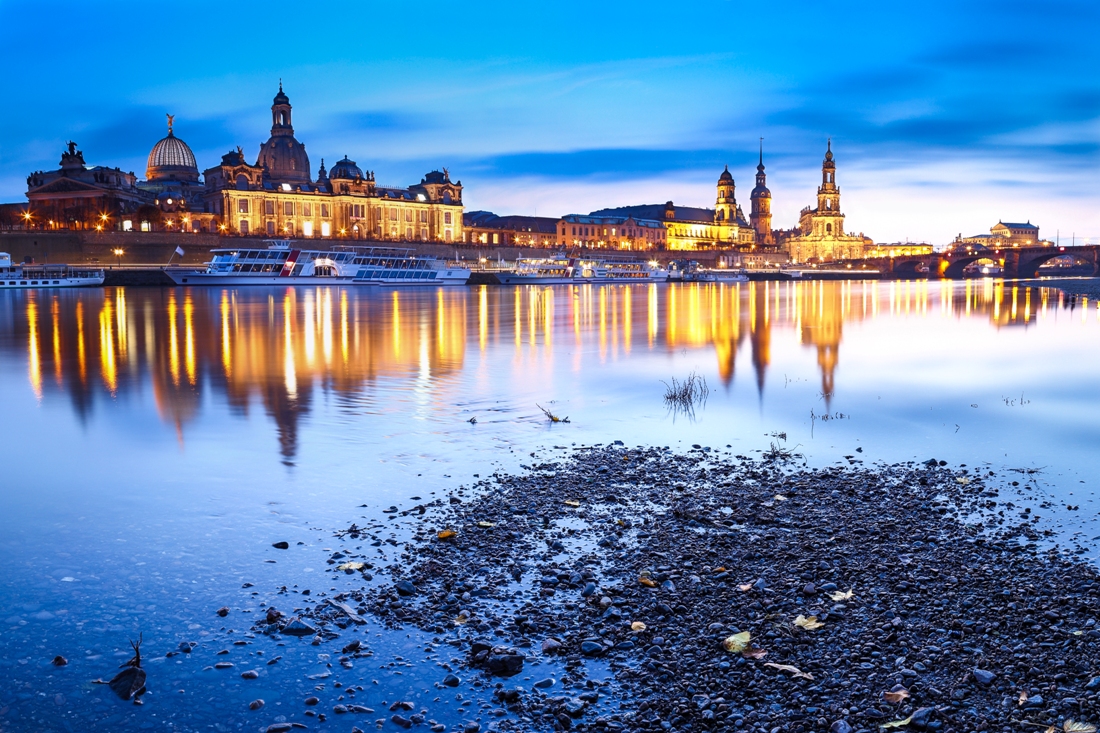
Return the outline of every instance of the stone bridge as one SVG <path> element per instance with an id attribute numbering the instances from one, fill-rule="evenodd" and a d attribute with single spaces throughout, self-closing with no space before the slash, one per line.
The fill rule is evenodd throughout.
<path id="1" fill-rule="evenodd" d="M 1100 273 L 1100 245 L 1085 245 L 1073 247 L 1020 247 L 975 251 L 967 251 L 962 248 L 947 252 L 884 258 L 866 259 L 864 263 L 879 270 L 883 275 L 901 278 L 908 276 L 923 276 L 955 279 L 964 277 L 963 270 L 969 265 L 980 260 L 991 260 L 1003 268 L 1005 278 L 1022 279 L 1038 277 L 1038 268 L 1053 258 L 1065 255 L 1071 255 L 1092 265 L 1094 275 Z"/>

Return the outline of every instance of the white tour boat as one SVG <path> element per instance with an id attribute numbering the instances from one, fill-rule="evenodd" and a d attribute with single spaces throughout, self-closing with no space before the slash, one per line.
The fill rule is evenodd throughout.
<path id="1" fill-rule="evenodd" d="M 660 282 L 668 281 L 669 273 L 655 262 L 647 262 L 636 258 L 611 256 L 585 257 L 569 257 L 560 255 L 548 258 L 521 258 L 517 260 L 514 268 L 508 271 L 498 272 L 497 276 L 501 284 L 532 284 L 542 285 L 596 283 Z"/>
<path id="2" fill-rule="evenodd" d="M 17 289 L 102 286 L 105 278 L 104 270 L 99 268 L 72 266 L 65 264 L 19 264 L 13 265 L 9 254 L 0 252 L 0 289 Z"/>
<path id="3" fill-rule="evenodd" d="M 325 250 L 295 248 L 296 243 L 286 240 L 269 240 L 267 248 L 228 248 L 212 250 L 213 258 L 202 271 L 174 268 L 166 270 L 166 274 L 178 285 L 216 285 L 220 286 L 348 284 L 365 285 L 463 285 L 469 280 L 470 269 L 453 266 L 438 258 L 413 255 L 410 249 L 383 247 L 338 246 Z"/>

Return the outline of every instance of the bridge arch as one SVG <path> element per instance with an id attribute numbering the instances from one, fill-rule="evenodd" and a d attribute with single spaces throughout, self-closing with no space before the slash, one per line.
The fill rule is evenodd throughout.
<path id="1" fill-rule="evenodd" d="M 1073 256 L 1078 260 L 1083 260 L 1092 264 L 1093 270 L 1093 275 L 1097 275 L 1097 258 L 1094 250 L 1084 251 L 1067 251 L 1063 248 L 1052 249 L 1053 251 L 1045 252 L 1022 256 L 1019 263 L 1017 276 L 1024 279 L 1035 278 L 1039 276 L 1039 268 L 1045 263 L 1054 258 L 1068 255 Z"/>

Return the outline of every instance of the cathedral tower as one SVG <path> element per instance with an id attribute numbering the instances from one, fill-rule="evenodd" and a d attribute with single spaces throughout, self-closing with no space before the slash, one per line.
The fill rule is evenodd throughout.
<path id="1" fill-rule="evenodd" d="M 831 138 L 828 142 L 827 150 L 822 167 L 822 183 L 817 192 L 818 206 L 812 218 L 811 231 L 803 231 L 803 234 L 810 234 L 827 237 L 838 237 L 844 234 L 844 216 L 840 210 L 840 191 L 835 182 L 835 172 L 836 166 L 831 148 Z"/>
<path id="2" fill-rule="evenodd" d="M 765 167 L 762 160 L 762 143 L 761 141 L 760 157 L 756 175 L 756 185 L 751 194 L 751 205 L 750 222 L 752 227 L 755 231 L 757 244 L 768 245 L 773 245 L 775 240 L 771 228 L 771 192 L 766 186 L 766 180 Z"/>
<path id="3" fill-rule="evenodd" d="M 717 197 L 715 211 L 715 223 L 727 223 L 736 221 L 736 212 L 737 206 L 735 198 L 735 183 L 727 165 L 719 178 L 717 185 Z"/>

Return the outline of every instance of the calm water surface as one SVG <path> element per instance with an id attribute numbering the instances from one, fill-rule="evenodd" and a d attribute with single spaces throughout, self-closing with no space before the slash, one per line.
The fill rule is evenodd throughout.
<path id="1" fill-rule="evenodd" d="M 1095 488 L 1100 440 L 1100 312 L 1094 302 L 1065 303 L 1059 291 L 985 280 L 960 283 L 807 283 L 414 290 L 318 289 L 117 289 L 0 293 L 0 568 L 0 730 L 258 730 L 280 717 L 338 731 L 388 715 L 381 700 L 434 700 L 442 673 L 378 668 L 395 653 L 414 657 L 424 638 L 369 629 L 377 658 L 347 676 L 368 688 L 357 701 L 379 710 L 367 720 L 301 718 L 301 699 L 319 686 L 307 676 L 325 668 L 334 649 L 302 643 L 265 651 L 285 657 L 275 668 L 234 649 L 235 671 L 204 671 L 228 632 L 245 633 L 252 616 L 215 617 L 221 605 L 252 612 L 280 585 L 326 591 L 340 581 L 322 573 L 334 530 L 391 505 L 410 506 L 499 468 L 515 470 L 538 448 L 622 441 L 686 449 L 696 444 L 753 456 L 773 443 L 805 455 L 809 464 L 942 459 L 1029 483 L 1045 523 L 1082 556 L 1096 556 Z M 112 675 L 139 630 L 145 634 L 151 688 L 141 708 L 123 703 L 89 680 Z M 711 395 L 692 415 L 670 412 L 662 401 L 665 380 L 704 376 Z M 179 642 L 210 637 L 205 657 L 163 659 Z M 474 717 L 447 697 L 431 713 L 447 723 Z M 549 424 L 536 405 L 570 418 L 569 424 Z M 264 676 L 248 683 L 238 673 L 258 664 Z M 72 662 L 59 670 L 48 663 L 58 653 Z M 256 696 L 268 702 L 258 714 L 246 708 Z M 269 545 L 287 539 L 294 550 L 280 553 Z"/>

